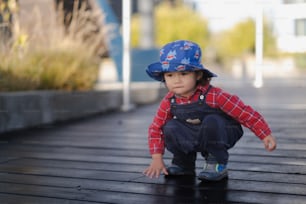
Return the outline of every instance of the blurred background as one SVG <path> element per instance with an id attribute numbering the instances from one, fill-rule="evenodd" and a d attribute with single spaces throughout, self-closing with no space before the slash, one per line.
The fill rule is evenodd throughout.
<path id="1" fill-rule="evenodd" d="M 158 60 L 159 48 L 170 41 L 181 39 L 187 39 L 198 43 L 203 49 L 203 65 L 220 75 L 225 75 L 238 80 L 253 81 L 256 76 L 256 70 L 259 64 L 263 79 L 304 79 L 306 71 L 306 0 L 216 0 L 212 1 L 204 0 L 131 0 L 131 13 L 129 25 L 131 30 L 130 44 L 131 48 L 131 82 L 148 82 L 152 81 L 146 74 L 144 70 L 147 65 Z M 122 13 L 124 9 L 120 0 L 0 0 L 0 91 L 41 90 L 81 90 L 102 89 L 105 85 L 119 83 L 123 80 L 122 50 Z M 259 36 L 264 41 L 259 45 L 255 43 Z M 260 55 L 256 57 L 256 48 L 262 50 Z"/>

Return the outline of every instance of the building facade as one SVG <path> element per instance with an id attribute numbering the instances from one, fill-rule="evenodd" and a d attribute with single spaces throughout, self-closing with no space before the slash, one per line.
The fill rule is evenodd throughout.
<path id="1" fill-rule="evenodd" d="M 273 21 L 272 20 L 277 38 L 277 44 L 279 49 L 286 52 L 306 52 L 306 0 L 284 0 L 279 6 L 275 7 L 275 13 Z"/>
<path id="2" fill-rule="evenodd" d="M 263 14 L 270 22 L 276 38 L 278 49 L 283 52 L 296 53 L 306 52 L 306 0 L 268 0 L 264 1 L 244 0 L 238 0 L 234 1 L 230 0 L 217 0 L 213 1 L 205 0 L 185 0 L 184 2 L 189 5 L 195 10 L 201 13 L 204 17 L 208 19 L 209 25 L 212 32 L 218 32 L 229 28 L 240 21 L 250 17 L 255 19 L 256 16 L 259 9 L 263 9 Z"/>

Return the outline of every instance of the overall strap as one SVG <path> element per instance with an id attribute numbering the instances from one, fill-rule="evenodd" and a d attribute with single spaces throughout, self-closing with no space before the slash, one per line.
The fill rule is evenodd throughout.
<path id="1" fill-rule="evenodd" d="M 210 84 L 209 86 L 204 94 L 204 96 L 206 96 L 208 92 L 209 92 L 212 87 Z"/>
<path id="2" fill-rule="evenodd" d="M 177 104 L 176 103 L 176 98 L 174 94 L 170 99 L 170 101 L 171 105 Z"/>
<path id="3" fill-rule="evenodd" d="M 207 94 L 210 90 L 212 87 L 210 84 L 209 86 L 204 94 L 202 92 L 199 96 L 199 103 L 202 104 L 200 103 L 205 102 L 205 99 Z"/>

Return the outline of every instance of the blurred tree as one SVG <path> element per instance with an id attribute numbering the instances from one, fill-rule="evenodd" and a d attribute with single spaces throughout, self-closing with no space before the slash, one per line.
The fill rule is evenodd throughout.
<path id="1" fill-rule="evenodd" d="M 184 5 L 181 1 L 168 0 L 163 2 L 156 6 L 155 11 L 155 44 L 159 47 L 171 41 L 182 39 L 186 39 L 194 41 L 201 45 L 203 48 L 208 45 L 209 37 L 208 24 L 206 20 L 197 13 L 188 7 Z M 134 14 L 132 22 L 132 46 L 137 47 L 139 42 L 139 16 Z"/>
<path id="2" fill-rule="evenodd" d="M 177 0 L 168 0 L 170 6 L 173 8 L 177 5 L 176 2 L 177 4 Z"/>
<path id="3" fill-rule="evenodd" d="M 264 26 L 263 30 L 264 40 L 263 44 L 264 54 L 266 56 L 271 56 L 269 57 L 276 56 L 280 53 L 279 52 L 277 49 L 276 36 L 274 35 L 271 22 L 270 22 L 266 19 L 264 19 Z"/>
<path id="4" fill-rule="evenodd" d="M 246 54 L 255 54 L 255 21 L 250 18 L 245 21 L 241 22 L 237 24 L 232 28 L 219 34 L 214 36 L 214 38 L 212 42 L 213 46 L 216 50 L 217 55 L 219 60 L 222 61 L 232 58 L 241 57 Z M 264 42 L 263 49 L 264 55 L 268 56 L 275 55 L 277 51 L 276 46 L 276 40 L 271 28 L 265 19 L 264 24 L 263 32 L 264 38 Z"/>
<path id="5" fill-rule="evenodd" d="M 219 35 L 215 37 L 214 42 L 214 46 L 216 47 L 218 55 L 219 55 L 223 58 L 230 57 L 236 57 L 240 56 L 245 53 L 254 53 L 255 47 L 255 24 L 253 20 L 251 19 L 246 20 L 246 21 L 239 23 L 229 30 L 227 30 L 223 32 Z"/>

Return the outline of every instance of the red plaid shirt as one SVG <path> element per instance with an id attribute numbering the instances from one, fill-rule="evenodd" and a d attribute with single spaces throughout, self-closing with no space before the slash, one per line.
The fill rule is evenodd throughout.
<path id="1" fill-rule="evenodd" d="M 244 104 L 237 96 L 228 93 L 219 88 L 212 86 L 206 96 L 206 102 L 210 107 L 219 109 L 230 116 L 238 121 L 239 123 L 248 128 L 257 136 L 262 139 L 271 134 L 271 131 L 267 123 L 264 119 L 262 115 L 249 106 Z M 173 117 L 170 111 L 170 99 L 174 93 L 168 92 L 161 102 L 156 114 L 151 125 L 149 127 L 148 141 L 149 145 L 150 153 L 153 154 L 159 153 L 163 154 L 165 149 L 164 138 L 162 128 L 165 123 Z M 205 93 L 209 85 L 205 86 L 198 86 L 194 94 L 188 98 L 184 98 L 176 97 L 177 104 L 185 104 L 197 101 L 201 93 Z"/>

